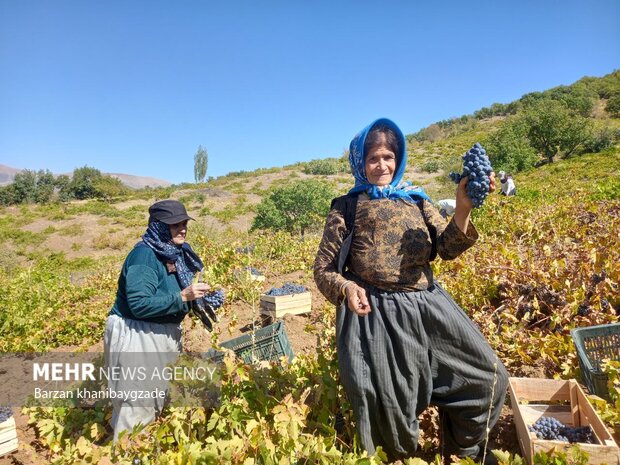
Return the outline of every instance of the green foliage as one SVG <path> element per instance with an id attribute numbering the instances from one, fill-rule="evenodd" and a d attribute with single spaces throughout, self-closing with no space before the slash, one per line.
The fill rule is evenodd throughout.
<path id="1" fill-rule="evenodd" d="M 71 194 L 69 190 L 69 185 L 71 181 L 70 177 L 66 175 L 59 175 L 55 180 L 55 186 L 58 191 L 58 200 L 65 202 L 71 198 Z"/>
<path id="2" fill-rule="evenodd" d="M 305 174 L 314 175 L 332 175 L 349 171 L 349 167 L 348 160 L 344 160 L 343 158 L 328 158 L 324 159 L 312 160 L 304 164 L 302 170 Z"/>
<path id="3" fill-rule="evenodd" d="M 604 125 L 606 126 L 594 128 L 588 140 L 584 144 L 584 152 L 595 153 L 600 152 L 613 146 L 620 138 L 620 130 L 614 129 L 608 125 Z"/>
<path id="4" fill-rule="evenodd" d="M 46 203 L 50 201 L 54 193 L 55 185 L 55 179 L 52 173 L 48 170 L 40 170 L 36 176 L 36 185 L 34 195 L 34 201 L 37 203 Z"/>
<path id="5" fill-rule="evenodd" d="M 493 166 L 496 172 L 503 169 L 508 172 L 516 173 L 533 167 L 539 158 L 535 149 L 531 146 L 527 136 L 528 128 L 523 119 L 509 119 L 504 122 L 497 131 L 491 134 L 487 140 L 483 141 L 483 144 L 486 148 Z"/>
<path id="6" fill-rule="evenodd" d="M 194 176 L 196 183 L 203 182 L 206 176 L 208 165 L 208 154 L 206 150 L 200 144 L 194 156 Z"/>
<path id="7" fill-rule="evenodd" d="M 12 191 L 11 199 L 13 203 L 31 203 L 35 201 L 36 188 L 37 184 L 37 176 L 36 172 L 29 170 L 23 170 L 15 175 L 14 181 L 10 187 Z"/>
<path id="8" fill-rule="evenodd" d="M 109 176 L 101 176 L 101 177 L 93 180 L 93 186 L 96 198 L 106 199 L 107 200 L 124 196 L 129 192 L 129 189 L 124 185 L 120 179 Z"/>
<path id="9" fill-rule="evenodd" d="M 591 132 L 589 120 L 577 115 L 572 114 L 565 104 L 556 100 L 542 98 L 533 103 L 520 115 L 521 121 L 527 128 L 527 136 L 532 146 L 549 162 L 553 162 L 556 155 L 566 157 L 572 154 L 589 139 Z"/>
<path id="10" fill-rule="evenodd" d="M 612 116 L 616 118 L 620 118 L 620 90 L 610 97 L 606 104 L 605 110 Z"/>
<path id="11" fill-rule="evenodd" d="M 439 124 L 432 124 L 426 128 L 424 128 L 412 135 L 410 135 L 411 139 L 415 139 L 419 142 L 423 142 L 427 141 L 432 142 L 436 141 L 444 137 L 444 132 Z"/>
<path id="12" fill-rule="evenodd" d="M 489 107 L 485 107 L 475 112 L 474 113 L 474 117 L 478 119 L 490 118 L 494 116 L 506 116 L 515 114 L 517 112 L 518 106 L 515 102 L 508 104 L 494 103 Z"/>
<path id="13" fill-rule="evenodd" d="M 277 188 L 266 198 L 261 201 L 257 207 L 257 213 L 251 229 L 267 229 L 284 230 L 292 233 L 298 231 L 303 235 L 308 228 L 323 221 L 329 210 L 330 202 L 335 195 L 330 185 L 316 180 L 303 180 L 288 186 Z"/>
<path id="14" fill-rule="evenodd" d="M 427 173 L 433 173 L 439 171 L 440 167 L 438 160 L 428 160 L 420 166 L 420 170 Z"/>
<path id="15" fill-rule="evenodd" d="M 40 261 L 30 269 L 19 271 L 14 270 L 10 276 L 0 269 L 0 306 L 3 310 L 0 314 L 0 352 L 37 351 L 44 351 L 64 345 L 89 345 L 101 338 L 105 316 L 111 306 L 117 277 L 116 272 L 104 271 L 88 277 L 86 283 L 78 286 L 71 282 L 71 273 L 94 264 L 83 261 L 71 262 L 66 260 L 63 255 L 57 254 Z"/>
<path id="16" fill-rule="evenodd" d="M 67 189 L 71 197 L 78 199 L 86 199 L 93 198 L 97 196 L 96 182 L 100 180 L 102 176 L 101 172 L 97 169 L 87 166 L 83 166 L 85 167 L 74 169 L 72 178 L 67 187 Z"/>
<path id="17" fill-rule="evenodd" d="M 549 98 L 564 103 L 569 110 L 584 117 L 589 117 L 592 112 L 595 103 L 598 99 L 597 93 L 592 89 L 581 83 L 576 83 L 570 86 L 559 86 L 543 92 L 544 98 Z"/>

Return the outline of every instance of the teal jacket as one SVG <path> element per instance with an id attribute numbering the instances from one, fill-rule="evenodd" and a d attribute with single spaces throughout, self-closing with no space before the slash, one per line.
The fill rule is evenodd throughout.
<path id="1" fill-rule="evenodd" d="M 119 278 L 116 299 L 110 313 L 123 317 L 138 320 L 143 320 L 158 323 L 180 323 L 189 310 L 187 303 L 183 302 L 180 294 L 181 290 L 175 273 L 168 272 L 164 263 L 158 259 L 153 250 L 147 246 L 137 246 L 129 253 L 123 265 Z"/>

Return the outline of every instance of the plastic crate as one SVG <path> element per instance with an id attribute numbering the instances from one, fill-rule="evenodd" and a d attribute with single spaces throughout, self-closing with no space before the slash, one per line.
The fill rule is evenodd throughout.
<path id="1" fill-rule="evenodd" d="M 258 361 L 273 361 L 278 360 L 283 356 L 287 356 L 290 362 L 294 358 L 294 354 L 288 340 L 283 321 L 275 323 L 257 330 L 253 333 L 243 335 L 234 339 L 221 343 L 220 347 L 233 350 L 237 356 L 242 358 L 247 363 L 252 363 Z M 214 357 L 220 361 L 223 357 L 223 352 Z"/>
<path id="2" fill-rule="evenodd" d="M 580 367 L 582 372 L 583 380 L 591 393 L 603 398 L 608 399 L 607 376 L 601 369 L 601 362 L 605 359 L 620 361 L 620 323 L 611 324 L 572 329 L 571 333 L 577 351 Z"/>

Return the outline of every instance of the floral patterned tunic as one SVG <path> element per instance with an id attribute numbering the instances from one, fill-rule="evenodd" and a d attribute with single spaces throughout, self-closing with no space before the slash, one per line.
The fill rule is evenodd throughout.
<path id="1" fill-rule="evenodd" d="M 478 233 L 470 221 L 465 235 L 452 220 L 448 223 L 430 202 L 423 201 L 421 208 L 414 203 L 401 200 L 380 199 L 372 200 L 364 193 L 358 197 L 354 227 L 354 234 L 349 255 L 348 269 L 362 281 L 387 291 L 410 291 L 427 289 L 432 283 L 433 278 L 429 260 L 433 249 L 429 226 L 436 228 L 437 254 L 442 258 L 448 260 L 456 258 L 476 242 Z M 339 289 L 346 279 L 337 272 L 337 257 L 346 233 L 345 220 L 341 212 L 335 209 L 328 214 L 323 235 L 314 264 L 314 276 L 319 289 L 331 303 L 337 304 L 339 299 Z"/>

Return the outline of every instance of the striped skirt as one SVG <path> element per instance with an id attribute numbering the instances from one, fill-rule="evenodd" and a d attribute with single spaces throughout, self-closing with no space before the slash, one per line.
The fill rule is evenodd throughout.
<path id="1" fill-rule="evenodd" d="M 442 287 L 435 283 L 429 290 L 410 292 L 390 292 L 365 285 L 372 311 L 365 317 L 358 316 L 342 304 L 337 313 L 337 347 L 341 380 L 353 409 L 362 446 L 371 454 L 380 445 L 391 460 L 409 457 L 416 451 L 418 442 L 418 416 L 431 404 L 439 407 L 442 420 L 442 449 L 445 455 L 455 454 L 462 457 L 478 455 L 486 437 L 487 419 L 491 428 L 498 419 L 505 397 L 508 380 L 507 372 L 476 326 Z"/>

